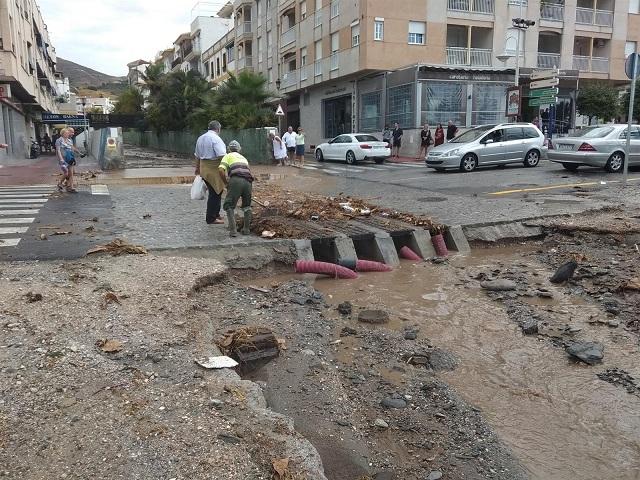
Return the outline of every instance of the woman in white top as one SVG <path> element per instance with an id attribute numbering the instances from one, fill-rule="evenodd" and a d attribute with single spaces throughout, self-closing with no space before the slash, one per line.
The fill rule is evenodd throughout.
<path id="1" fill-rule="evenodd" d="M 273 146 L 273 151 L 275 160 L 277 161 L 279 166 L 285 166 L 285 161 L 286 163 L 288 157 L 287 154 L 287 149 L 285 143 L 277 136 L 272 132 L 269 133 L 269 138 L 272 142 Z"/>

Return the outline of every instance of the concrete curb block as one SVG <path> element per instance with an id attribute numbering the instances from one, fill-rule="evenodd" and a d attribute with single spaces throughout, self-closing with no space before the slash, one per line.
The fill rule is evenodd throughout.
<path id="1" fill-rule="evenodd" d="M 544 229 L 539 226 L 534 226 L 526 225 L 522 222 L 510 222 L 496 225 L 478 226 L 470 226 L 463 228 L 468 240 L 472 242 L 497 243 L 501 241 L 523 239 L 529 239 L 544 236 Z"/>
<path id="2" fill-rule="evenodd" d="M 432 242 L 430 233 L 426 230 L 415 230 L 413 233 L 414 240 L 418 251 L 416 253 L 420 255 L 424 259 L 436 256 L 436 252 Z"/>
<path id="3" fill-rule="evenodd" d="M 448 228 L 444 235 L 445 241 L 447 248 L 455 250 L 460 254 L 467 254 L 471 252 L 471 248 L 463 230 L 462 226 L 456 225 Z"/>

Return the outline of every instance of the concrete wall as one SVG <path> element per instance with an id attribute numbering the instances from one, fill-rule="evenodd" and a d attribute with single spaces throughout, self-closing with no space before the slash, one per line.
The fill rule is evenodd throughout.
<path id="1" fill-rule="evenodd" d="M 89 139 L 89 150 L 92 157 L 97 160 L 102 170 L 108 170 L 122 168 L 124 164 L 124 152 L 122 128 L 104 128 L 90 132 Z"/>
<path id="2" fill-rule="evenodd" d="M 3 155 L 13 158 L 28 158 L 30 143 L 30 137 L 28 133 L 25 117 L 19 112 L 5 104 L 0 104 L 2 113 L 0 117 L 0 142 L 7 143 L 9 146 Z"/>

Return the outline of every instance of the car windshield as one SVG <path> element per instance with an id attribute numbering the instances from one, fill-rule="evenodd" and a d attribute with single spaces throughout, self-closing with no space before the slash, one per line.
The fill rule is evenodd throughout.
<path id="1" fill-rule="evenodd" d="M 371 135 L 356 135 L 355 137 L 358 142 L 375 142 L 379 141 L 375 136 Z"/>
<path id="2" fill-rule="evenodd" d="M 613 131 L 613 127 L 601 126 L 594 127 L 587 127 L 575 132 L 572 137 L 589 138 L 602 138 L 608 135 Z"/>
<path id="3" fill-rule="evenodd" d="M 469 130 L 454 138 L 448 143 L 467 143 L 472 142 L 478 139 L 488 131 L 494 127 L 493 125 L 487 126 L 479 127 Z"/>

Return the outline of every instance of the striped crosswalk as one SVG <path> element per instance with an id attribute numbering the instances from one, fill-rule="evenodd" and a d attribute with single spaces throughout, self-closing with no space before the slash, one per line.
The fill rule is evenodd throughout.
<path id="1" fill-rule="evenodd" d="M 4 186 L 0 187 L 0 249 L 17 246 L 20 242 L 23 234 L 27 232 L 40 210 L 48 200 L 54 189 L 49 185 L 33 185 L 29 186 Z"/>

